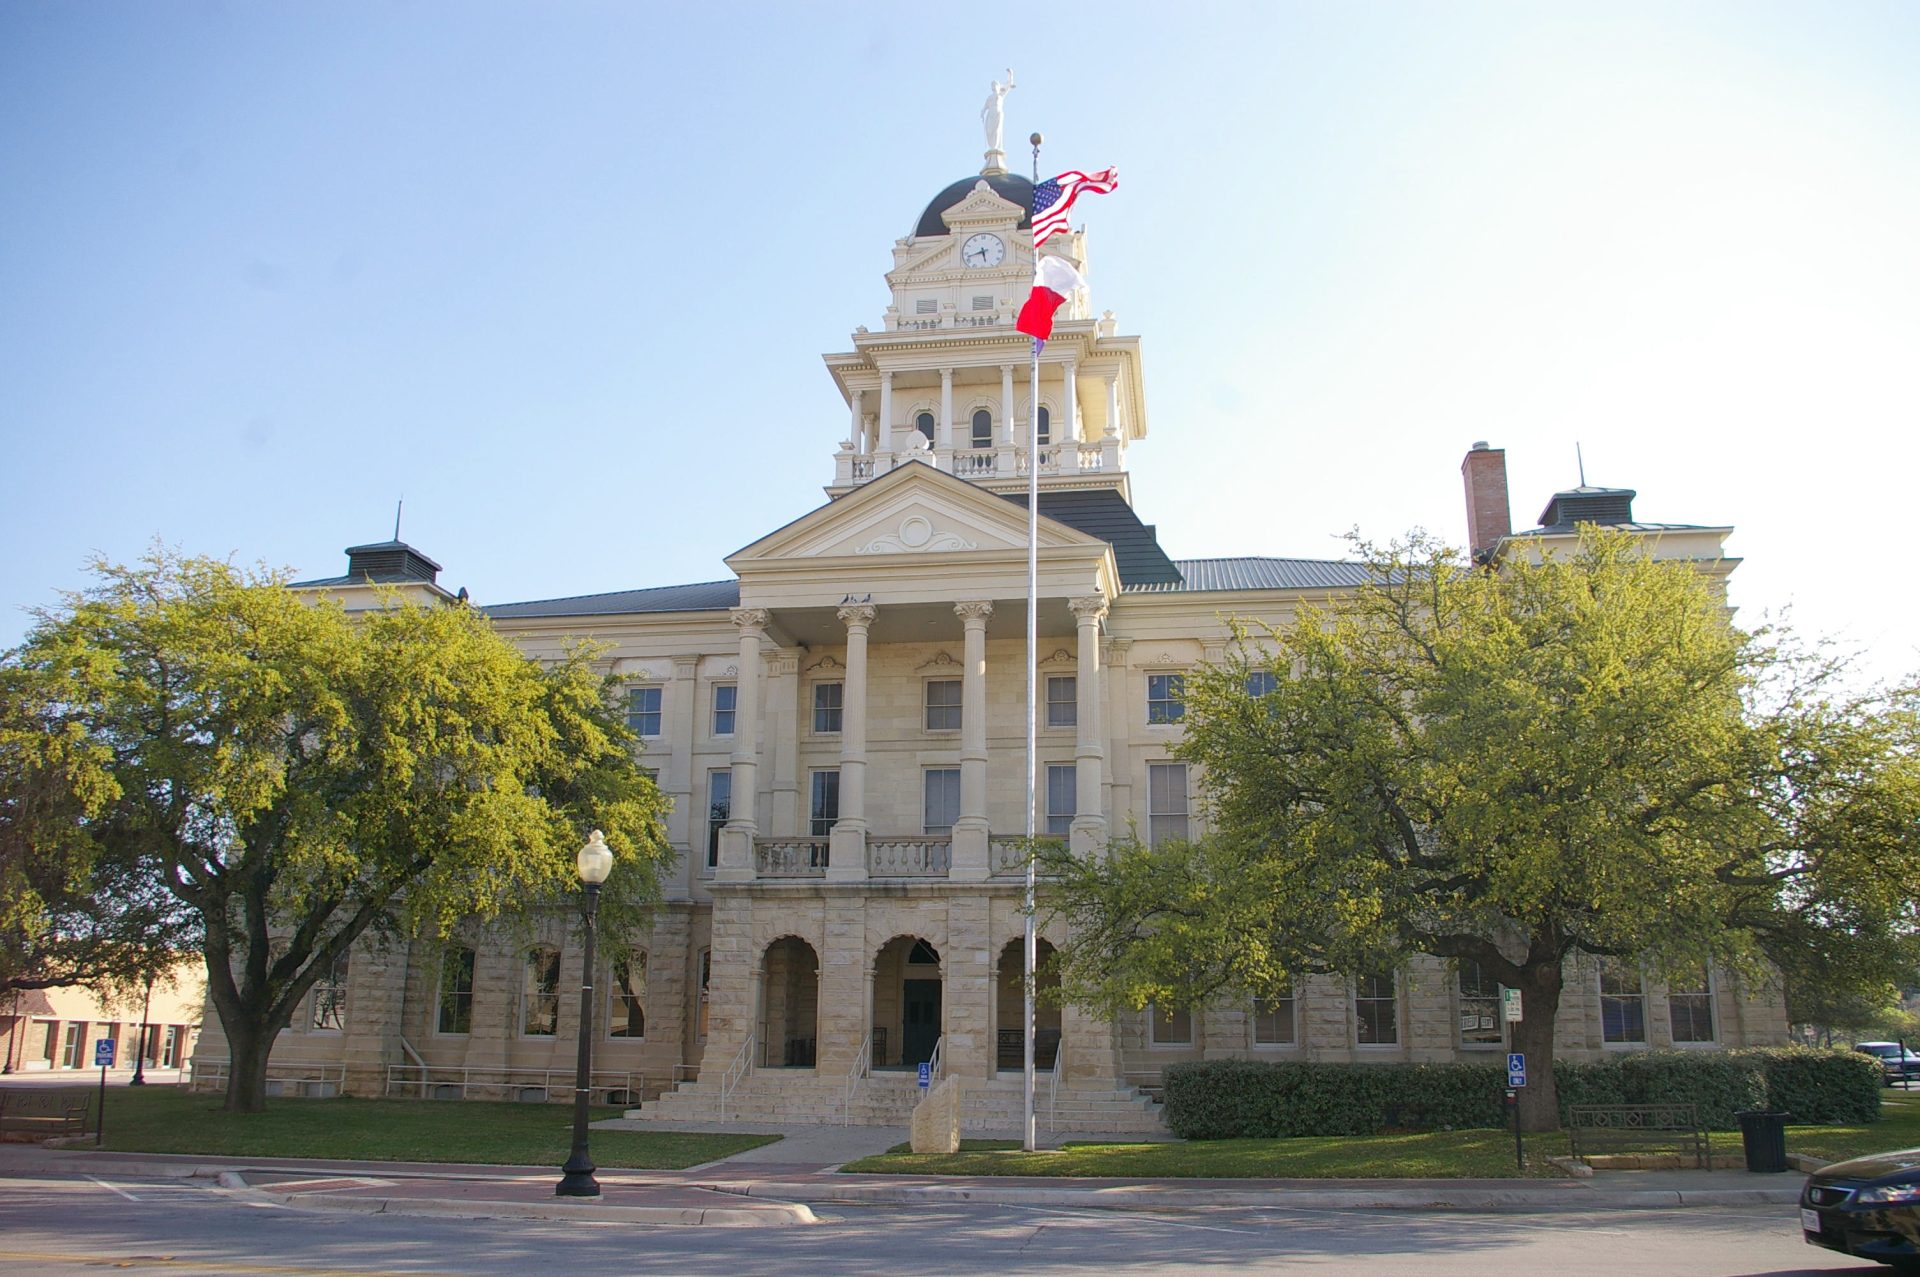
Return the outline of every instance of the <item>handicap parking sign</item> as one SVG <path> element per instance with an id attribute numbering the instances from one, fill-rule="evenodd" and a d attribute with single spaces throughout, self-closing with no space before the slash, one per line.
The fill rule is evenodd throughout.
<path id="1" fill-rule="evenodd" d="M 110 1067 L 114 1064 L 115 1052 L 115 1040 L 110 1038 L 103 1038 L 95 1040 L 94 1047 L 94 1065 L 104 1067 Z"/>
<path id="2" fill-rule="evenodd" d="M 923 1089 L 929 1089 L 931 1080 L 931 1067 L 930 1062 L 921 1062 L 918 1066 L 918 1088 Z"/>
<path id="3" fill-rule="evenodd" d="M 1526 1063 L 1524 1053 L 1515 1053 L 1507 1054 L 1508 1086 L 1517 1088 L 1526 1086 Z"/>

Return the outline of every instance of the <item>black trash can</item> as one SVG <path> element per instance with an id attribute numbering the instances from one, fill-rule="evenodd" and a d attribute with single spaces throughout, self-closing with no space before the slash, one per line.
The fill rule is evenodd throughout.
<path id="1" fill-rule="evenodd" d="M 1746 1167 L 1749 1172 L 1766 1173 L 1784 1172 L 1788 1170 L 1785 1146 L 1785 1126 L 1789 1115 L 1785 1112 L 1748 1110 L 1736 1113 L 1741 1129 Z"/>

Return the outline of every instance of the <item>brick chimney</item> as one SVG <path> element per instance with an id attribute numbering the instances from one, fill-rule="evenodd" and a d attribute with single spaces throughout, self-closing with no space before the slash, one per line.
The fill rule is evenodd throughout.
<path id="1" fill-rule="evenodd" d="M 1462 467 L 1467 513 L 1470 550 L 1476 560 L 1483 558 L 1503 538 L 1512 532 L 1504 449 L 1493 449 L 1484 441 L 1476 441 L 1463 461 Z"/>

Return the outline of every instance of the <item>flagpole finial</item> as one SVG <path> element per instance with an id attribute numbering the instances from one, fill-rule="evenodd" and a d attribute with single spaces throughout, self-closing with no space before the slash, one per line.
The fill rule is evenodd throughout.
<path id="1" fill-rule="evenodd" d="M 1029 140 L 1032 147 L 1033 159 L 1033 180 L 1037 184 L 1039 180 L 1039 173 L 1038 156 L 1044 140 L 1043 135 L 1037 131 L 1031 134 Z"/>

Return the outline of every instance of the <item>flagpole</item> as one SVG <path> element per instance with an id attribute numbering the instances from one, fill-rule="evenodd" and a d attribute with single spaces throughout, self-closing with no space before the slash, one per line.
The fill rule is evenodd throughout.
<path id="1" fill-rule="evenodd" d="M 1026 783 L 1025 834 L 1028 853 L 1025 878 L 1023 1086 L 1023 1150 L 1036 1150 L 1035 1093 L 1035 999 L 1037 958 L 1035 845 L 1037 795 L 1036 772 L 1037 736 L 1037 618 L 1038 596 L 1037 563 L 1040 386 L 1039 381 L 1041 338 L 1033 339 L 1030 384 L 1032 398 L 1028 455 L 1028 572 L 1026 682 Z M 1030 136 L 1033 155 L 1033 182 L 1037 188 L 1039 181 L 1038 157 L 1043 138 L 1037 131 Z M 1035 246 L 1036 266 L 1040 247 Z"/>

